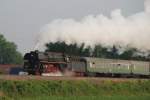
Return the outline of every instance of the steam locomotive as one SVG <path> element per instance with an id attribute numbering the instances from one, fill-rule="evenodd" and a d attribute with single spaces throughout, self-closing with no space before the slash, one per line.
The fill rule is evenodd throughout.
<path id="1" fill-rule="evenodd" d="M 24 65 L 23 67 L 24 71 L 28 72 L 28 74 L 38 75 L 49 76 L 62 76 L 66 75 L 77 76 L 95 76 L 93 77 L 100 76 L 106 76 L 129 77 L 137 76 L 140 77 L 150 77 L 150 62 L 146 61 L 139 61 L 127 60 L 109 59 L 100 58 L 88 57 L 84 57 L 70 56 L 63 53 L 47 52 L 31 51 L 30 53 L 26 53 L 24 57 Z"/>
<path id="2" fill-rule="evenodd" d="M 50 75 L 54 76 L 52 75 L 60 76 L 64 75 L 68 73 L 75 73 L 82 74 L 86 71 L 85 66 L 86 63 L 84 59 L 80 57 L 71 57 L 67 55 L 62 53 L 48 52 L 31 51 L 30 53 L 26 53 L 24 57 L 24 66 L 23 68 L 25 72 L 28 72 L 28 74 L 39 75 L 45 75 L 52 76 Z"/>

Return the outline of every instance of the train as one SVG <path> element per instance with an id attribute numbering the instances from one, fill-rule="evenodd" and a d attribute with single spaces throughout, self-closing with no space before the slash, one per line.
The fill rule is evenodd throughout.
<path id="1" fill-rule="evenodd" d="M 129 60 L 111 59 L 102 58 L 88 57 L 71 56 L 63 53 L 47 52 L 32 51 L 30 52 L 25 54 L 24 57 L 24 64 L 23 68 L 26 73 L 34 75 L 53 76 L 66 76 L 64 75 L 73 76 L 80 76 L 91 77 L 89 76 L 96 77 L 102 76 L 121 77 L 150 77 L 150 62 L 148 61 L 141 61 Z"/>

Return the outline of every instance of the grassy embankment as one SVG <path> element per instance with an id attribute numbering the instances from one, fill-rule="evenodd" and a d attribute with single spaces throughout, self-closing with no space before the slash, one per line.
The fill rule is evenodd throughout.
<path id="1" fill-rule="evenodd" d="M 22 81 L 6 80 L 0 80 L 0 99 L 7 100 L 7 99 L 14 100 L 50 100 L 48 99 L 55 100 L 121 100 L 119 99 L 126 100 L 134 100 L 132 99 L 139 100 L 150 100 L 150 80 L 139 80 L 121 81 L 117 81 L 107 80 L 99 81 L 79 80 L 48 80 L 50 81 L 42 80 L 26 80 Z"/>

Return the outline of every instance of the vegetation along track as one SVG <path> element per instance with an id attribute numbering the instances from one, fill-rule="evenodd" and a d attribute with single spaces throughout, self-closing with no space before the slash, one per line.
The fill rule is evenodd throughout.
<path id="1" fill-rule="evenodd" d="M 51 100 L 49 99 L 58 100 L 97 100 L 103 97 L 105 98 L 100 100 L 119 100 L 123 97 L 123 100 L 134 100 L 132 99 L 139 100 L 149 100 L 150 96 L 150 81 L 149 79 L 145 79 L 125 78 L 117 78 L 89 77 L 53 77 L 33 76 L 20 76 L 4 75 L 0 75 L 0 99 L 5 100 L 22 100 L 23 98 L 27 98 L 23 100 Z M 94 98 L 92 97 L 90 96 L 94 96 Z"/>

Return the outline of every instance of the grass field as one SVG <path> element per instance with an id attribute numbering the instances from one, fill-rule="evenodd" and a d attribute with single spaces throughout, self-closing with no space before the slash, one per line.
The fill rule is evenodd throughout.
<path id="1" fill-rule="evenodd" d="M 13 98 L 3 97 L 0 99 L 5 100 L 148 100 L 150 99 L 150 95 L 148 96 L 149 95 L 139 96 L 135 96 L 137 95 L 131 96 L 126 96 L 118 95 L 114 95 L 112 96 L 43 96 L 39 97 L 41 96 L 37 97 L 19 97 Z"/>
<path id="2" fill-rule="evenodd" d="M 134 100 L 132 99 L 139 100 L 150 100 L 150 80 L 132 80 L 122 81 L 104 80 L 95 80 L 97 81 L 89 80 L 20 80 L 7 80 L 1 79 L 0 82 L 0 99 L 5 100 L 53 100 Z"/>

